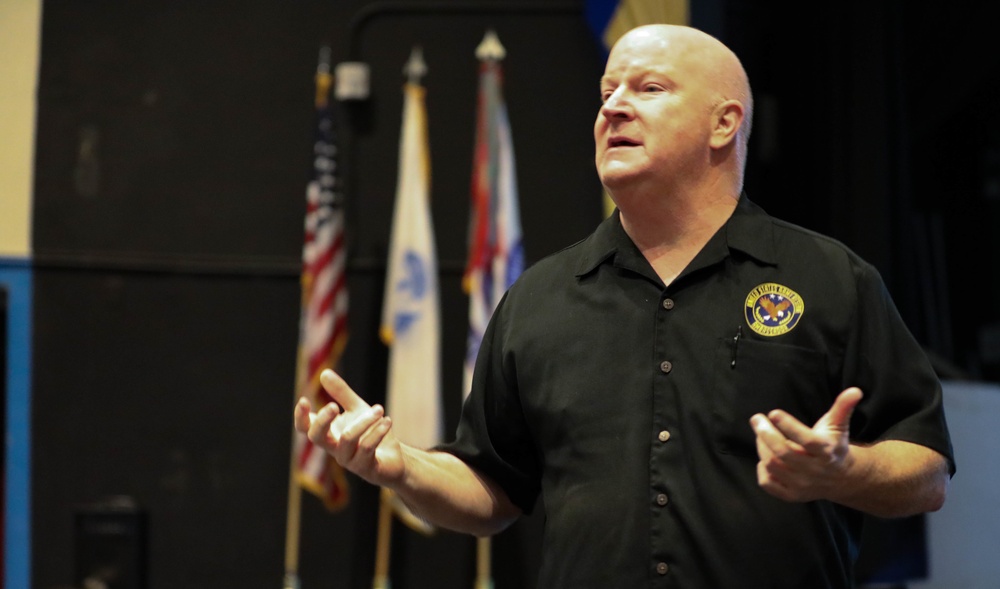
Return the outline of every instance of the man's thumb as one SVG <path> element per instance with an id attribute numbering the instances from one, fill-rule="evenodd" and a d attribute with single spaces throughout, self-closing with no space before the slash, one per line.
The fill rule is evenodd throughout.
<path id="1" fill-rule="evenodd" d="M 828 413 L 820 420 L 826 422 L 827 425 L 844 431 L 848 430 L 851 417 L 855 408 L 861 400 L 863 396 L 862 391 L 856 387 L 851 387 L 839 393 Z"/>

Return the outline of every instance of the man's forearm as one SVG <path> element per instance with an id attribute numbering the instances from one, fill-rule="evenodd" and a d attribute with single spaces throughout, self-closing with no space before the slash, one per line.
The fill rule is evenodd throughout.
<path id="1" fill-rule="evenodd" d="M 509 526 L 522 512 L 510 502 L 506 494 L 491 480 L 473 469 L 453 455 L 442 452 L 420 450 L 404 445 L 402 449 L 405 465 L 405 476 L 391 488 L 415 514 L 433 524 L 447 529 L 479 536 L 486 536 L 494 534 Z"/>
<path id="2" fill-rule="evenodd" d="M 844 484 L 833 490 L 829 498 L 836 502 L 876 516 L 886 518 L 903 517 L 940 509 L 944 502 L 950 478 L 946 459 L 935 451 L 923 446 L 903 441 L 889 440 L 871 446 L 851 445 L 851 464 L 846 473 Z"/>

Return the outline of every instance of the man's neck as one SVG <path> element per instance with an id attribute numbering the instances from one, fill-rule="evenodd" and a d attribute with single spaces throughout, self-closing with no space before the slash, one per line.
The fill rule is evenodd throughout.
<path id="1" fill-rule="evenodd" d="M 724 192 L 670 195 L 624 198 L 618 200 L 623 228 L 665 284 L 670 284 L 729 218 L 737 206 L 738 197 Z"/>

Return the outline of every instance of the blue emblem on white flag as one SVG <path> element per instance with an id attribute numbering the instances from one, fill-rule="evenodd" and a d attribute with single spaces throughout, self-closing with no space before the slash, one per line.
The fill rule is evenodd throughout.
<path id="1" fill-rule="evenodd" d="M 403 257 L 402 278 L 395 287 L 398 300 L 398 305 L 393 322 L 394 326 L 395 337 L 400 338 L 405 337 L 412 325 L 420 319 L 421 302 L 427 296 L 428 286 L 427 263 L 415 250 L 410 249 L 406 251 Z"/>

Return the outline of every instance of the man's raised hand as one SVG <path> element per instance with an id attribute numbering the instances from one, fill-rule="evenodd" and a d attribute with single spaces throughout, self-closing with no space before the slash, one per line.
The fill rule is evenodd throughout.
<path id="1" fill-rule="evenodd" d="M 380 404 L 371 406 L 352 390 L 343 379 L 332 370 L 324 370 L 319 378 L 323 387 L 335 402 L 326 405 L 314 413 L 308 399 L 302 398 L 297 402 L 294 413 L 295 428 L 306 435 L 311 442 L 325 450 L 343 467 L 373 484 L 390 486 L 402 477 L 404 467 L 400 444 L 391 431 L 391 421 Z"/>
<path id="2" fill-rule="evenodd" d="M 852 463 L 849 430 L 850 419 L 863 394 L 859 388 L 851 387 L 840 393 L 827 413 L 810 428 L 783 410 L 773 410 L 766 416 L 759 414 L 753 416 L 750 422 L 756 434 L 759 461 L 757 466 L 758 484 L 767 492 L 786 501 L 806 501 L 829 498 L 836 493 Z"/>

